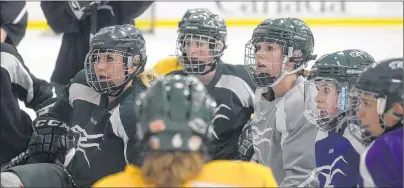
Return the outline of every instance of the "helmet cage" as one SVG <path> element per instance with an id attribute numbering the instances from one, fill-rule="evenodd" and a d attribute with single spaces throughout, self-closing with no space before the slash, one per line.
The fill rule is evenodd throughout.
<path id="1" fill-rule="evenodd" d="M 262 36 L 257 36 L 259 37 L 254 37 L 247 42 L 245 46 L 245 55 L 244 64 L 250 77 L 253 81 L 257 87 L 272 87 L 279 83 L 285 76 L 296 73 L 304 67 L 302 66 L 290 72 L 286 71 L 286 63 L 290 62 L 290 58 L 294 56 L 294 47 L 288 41 L 275 36 L 270 37 Z M 268 57 L 268 53 L 272 52 L 257 53 L 261 51 L 258 48 L 264 43 L 271 44 L 275 44 L 281 47 L 282 52 L 281 53 L 280 62 L 272 62 L 265 64 L 261 64 L 257 59 L 263 56 Z M 275 54 L 271 56 L 274 58 L 279 58 Z M 262 68 L 263 65 L 266 68 Z M 270 72 L 272 72 L 272 76 Z M 265 61 L 265 59 L 262 60 Z"/>
<path id="2" fill-rule="evenodd" d="M 325 109 L 318 109 L 320 108 L 312 109 L 306 108 L 304 115 L 308 121 L 315 125 L 321 130 L 326 131 L 330 131 L 336 128 L 339 123 L 337 122 L 343 119 L 346 116 L 341 114 L 347 111 L 348 99 L 349 83 L 342 83 L 333 78 L 316 77 L 312 79 L 305 82 L 305 92 L 304 99 L 305 97 L 305 102 L 310 103 L 317 103 L 317 101 L 312 101 L 313 99 L 321 97 L 322 102 L 328 102 L 335 103 L 335 106 L 329 106 L 337 110 L 331 114 Z M 330 100 L 325 97 L 327 96 L 319 96 L 318 91 L 314 94 L 312 90 L 308 89 L 311 85 L 316 87 L 317 91 L 324 83 L 326 83 L 334 85 L 337 99 L 337 101 L 327 101 Z"/>
<path id="3" fill-rule="evenodd" d="M 380 125 L 384 132 L 386 128 L 383 116 L 386 106 L 387 97 L 380 97 L 377 93 L 366 91 L 353 87 L 349 94 L 349 102 L 347 122 L 349 126 L 350 131 L 355 138 L 361 142 L 365 143 L 369 143 L 376 138 L 372 134 L 367 127 L 367 125 L 363 125 L 361 120 L 356 114 L 361 109 L 361 105 L 365 105 L 369 108 L 375 108 L 376 111 L 379 118 Z"/>
<path id="4" fill-rule="evenodd" d="M 104 94 L 110 94 L 125 86 L 130 80 L 131 76 L 136 75 L 141 71 L 141 67 L 143 64 L 141 56 L 140 54 L 135 55 L 123 51 L 110 49 L 93 49 L 86 55 L 85 64 L 84 68 L 87 82 L 89 86 L 97 92 Z M 134 66 L 138 69 L 131 75 L 129 72 L 129 67 Z M 100 63 L 108 63 L 107 68 L 99 68 Z M 116 66 L 110 66 L 113 64 L 122 64 L 122 70 Z"/>
<path id="5" fill-rule="evenodd" d="M 217 61 L 223 54 L 225 47 L 223 41 L 210 36 L 197 34 L 185 33 L 180 33 L 177 39 L 176 44 L 176 55 L 180 64 L 184 66 L 183 71 L 189 74 L 203 74 L 210 71 L 210 68 L 215 66 L 214 65 Z M 207 47 L 205 50 L 205 45 Z"/>

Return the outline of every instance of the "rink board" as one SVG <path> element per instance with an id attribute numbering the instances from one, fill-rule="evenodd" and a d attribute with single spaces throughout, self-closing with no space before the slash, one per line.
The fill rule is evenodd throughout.
<path id="1" fill-rule="evenodd" d="M 156 2 L 143 14 L 136 20 L 136 25 L 141 29 L 147 29 L 152 25 L 157 28 L 176 28 L 180 19 L 187 9 L 192 8 L 206 8 L 222 16 L 226 22 L 228 27 L 251 27 L 255 26 L 265 19 L 283 17 L 296 17 L 302 19 L 311 26 L 372 26 L 376 27 L 383 26 L 403 26 L 403 2 L 347 2 L 343 1 L 339 2 L 335 1 L 331 2 L 303 2 L 299 1 L 295 2 L 236 2 L 208 1 L 206 2 Z M 27 9 L 29 16 L 28 29 L 47 29 L 48 25 L 38 2 L 27 2 Z"/>

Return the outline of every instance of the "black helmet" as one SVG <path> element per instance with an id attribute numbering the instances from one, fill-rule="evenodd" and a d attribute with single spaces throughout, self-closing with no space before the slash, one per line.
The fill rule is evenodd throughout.
<path id="1" fill-rule="evenodd" d="M 365 100 L 375 100 L 377 116 L 379 115 L 380 124 L 385 132 L 395 128 L 386 127 L 383 118 L 384 114 L 393 107 L 396 102 L 404 106 L 404 102 L 403 71 L 403 58 L 391 58 L 371 65 L 366 68 L 364 72 L 359 75 L 355 85 L 350 91 L 349 104 L 350 104 L 349 111 L 348 124 L 350 125 L 350 129 L 354 136 L 365 142 L 369 142 L 374 139 L 368 130 L 364 127 L 356 114 L 359 109 L 361 104 L 364 103 L 364 98 L 368 98 Z M 402 116 L 400 121 L 403 121 Z"/>
<path id="2" fill-rule="evenodd" d="M 221 58 L 226 47 L 227 33 L 226 25 L 222 17 L 209 11 L 208 9 L 190 9 L 185 14 L 179 25 L 176 52 L 179 62 L 184 66 L 183 71 L 190 74 L 206 74 L 216 68 L 217 61 Z M 191 49 L 198 50 L 198 54 L 192 54 Z M 205 50 L 200 50 L 199 48 L 204 48 L 204 44 L 207 49 Z M 199 51 L 203 51 L 208 54 L 200 54 Z M 198 47 L 189 47 L 194 44 L 198 45 Z M 206 58 L 210 60 L 200 60 L 200 58 Z"/>
<path id="3" fill-rule="evenodd" d="M 100 29 L 93 37 L 90 43 L 90 50 L 86 57 L 84 69 L 85 69 L 87 83 L 97 92 L 114 96 L 119 95 L 127 83 L 135 77 L 139 73 L 143 72 L 147 59 L 145 41 L 142 34 L 135 26 L 128 24 L 122 25 L 111 26 Z M 101 62 L 108 62 L 108 66 L 103 67 L 99 66 Z M 131 67 L 134 72 L 130 71 Z M 115 64 L 121 64 L 122 66 L 117 65 Z"/>
<path id="4" fill-rule="evenodd" d="M 313 90 L 305 89 L 305 101 L 309 103 L 317 103 L 331 107 L 332 109 L 336 109 L 332 115 L 325 109 L 312 109 L 306 110 L 304 114 L 307 119 L 323 131 L 328 131 L 334 129 L 338 123 L 338 121 L 345 117 L 345 113 L 347 109 L 349 91 L 352 85 L 354 85 L 358 76 L 366 67 L 375 62 L 374 58 L 366 52 L 355 49 L 349 49 L 347 50 L 339 51 L 329 54 L 327 54 L 319 58 L 312 67 L 312 71 L 308 81 L 305 82 L 305 87 L 308 88 L 312 85 L 316 86 L 320 93 L 313 93 Z M 326 87 L 328 92 L 327 94 L 319 87 Z M 332 96 L 336 94 L 336 98 L 327 99 L 327 96 Z"/>
<path id="5" fill-rule="evenodd" d="M 244 63 L 251 78 L 258 87 L 271 87 L 275 85 L 286 75 L 295 73 L 304 68 L 304 64 L 310 60 L 314 60 L 316 56 L 313 56 L 314 44 L 314 38 L 310 29 L 303 20 L 295 18 L 279 18 L 277 19 L 267 19 L 262 22 L 254 29 L 252 37 L 245 46 L 245 59 Z M 281 59 L 279 67 L 280 75 L 270 75 L 257 69 L 260 63 L 256 61 L 256 56 L 262 43 L 278 44 L 281 49 Z M 288 72 L 284 69 L 287 62 L 293 62 L 295 67 L 295 71 Z"/>
<path id="6" fill-rule="evenodd" d="M 205 87 L 196 77 L 192 76 L 169 75 L 161 78 L 158 78 L 148 90 L 141 94 L 139 99 L 136 103 L 136 116 L 140 120 L 137 124 L 137 138 L 140 139 L 141 147 L 148 151 L 163 151 L 168 152 L 179 151 L 184 152 L 197 151 L 208 152 L 207 143 L 212 137 L 208 136 L 212 128 L 211 124 L 214 114 L 214 109 L 216 105 L 215 101 L 209 96 Z"/>

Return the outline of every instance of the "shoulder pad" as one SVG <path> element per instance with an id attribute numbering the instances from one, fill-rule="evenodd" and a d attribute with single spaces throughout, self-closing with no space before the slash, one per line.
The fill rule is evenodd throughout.
<path id="1" fill-rule="evenodd" d="M 237 65 L 232 64 L 228 64 L 221 62 L 223 67 L 225 67 L 225 69 L 224 73 L 239 77 L 240 78 L 246 82 L 253 91 L 255 91 L 256 90 L 256 86 L 249 75 L 244 65 L 236 64 Z"/>

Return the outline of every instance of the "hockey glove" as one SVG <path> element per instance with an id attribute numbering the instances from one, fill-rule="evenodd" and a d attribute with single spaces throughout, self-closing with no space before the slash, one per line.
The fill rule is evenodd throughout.
<path id="1" fill-rule="evenodd" d="M 68 4 L 73 14 L 76 18 L 78 21 L 82 20 L 87 16 L 91 14 L 91 10 L 94 6 L 96 7 L 104 5 L 108 3 L 108 1 L 67 1 Z"/>
<path id="2" fill-rule="evenodd" d="M 57 98 L 51 98 L 44 101 L 44 102 L 35 106 L 34 109 L 36 113 L 36 114 L 38 117 L 45 114 L 49 112 L 50 110 L 55 104 L 57 100 Z"/>
<path id="3" fill-rule="evenodd" d="M 67 135 L 69 129 L 66 123 L 59 120 L 53 116 L 49 114 L 45 114 L 37 118 L 33 121 L 33 125 L 34 131 L 29 143 L 28 149 L 30 157 L 29 162 L 32 163 L 55 163 L 56 160 L 59 160 L 59 162 L 63 163 L 65 159 L 65 156 L 69 148 L 68 136 Z"/>
<path id="4" fill-rule="evenodd" d="M 253 136 L 252 131 L 251 120 L 249 120 L 244 127 L 240 135 L 238 143 L 238 150 L 240 157 L 241 160 L 246 161 L 250 161 L 254 153 L 253 142 Z"/>

